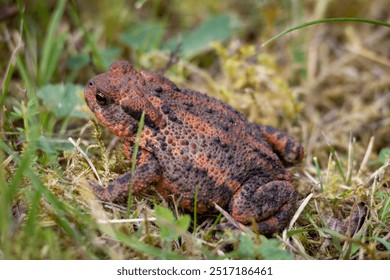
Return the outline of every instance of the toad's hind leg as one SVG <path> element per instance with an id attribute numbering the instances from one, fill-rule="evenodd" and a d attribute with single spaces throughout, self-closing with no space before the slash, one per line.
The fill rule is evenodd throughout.
<path id="1" fill-rule="evenodd" d="M 259 180 L 252 180 L 243 185 L 243 186 L 234 196 L 230 204 L 229 210 L 234 219 L 244 224 L 249 224 L 255 221 L 260 233 L 269 236 L 284 229 L 289 221 L 293 213 L 295 204 L 298 198 L 298 194 L 289 181 L 273 181 L 259 186 Z"/>
<path id="2" fill-rule="evenodd" d="M 300 162 L 301 162 L 304 156 L 304 150 L 301 144 L 298 142 L 291 136 L 284 132 L 280 130 L 270 126 L 266 126 L 255 124 L 259 129 L 262 135 L 267 141 L 273 150 L 278 156 L 286 167 L 291 166 Z"/>
<path id="3" fill-rule="evenodd" d="M 137 194 L 151 185 L 160 181 L 162 175 L 161 168 L 156 159 L 153 158 L 152 155 L 144 152 L 141 156 L 136 165 L 132 189 L 132 194 Z M 128 197 L 132 176 L 131 175 L 131 170 L 121 175 L 115 180 L 112 183 L 111 181 L 105 189 L 96 183 L 90 183 L 94 193 L 100 199 L 104 201 L 110 201 L 115 203 L 122 204 L 126 202 Z"/>

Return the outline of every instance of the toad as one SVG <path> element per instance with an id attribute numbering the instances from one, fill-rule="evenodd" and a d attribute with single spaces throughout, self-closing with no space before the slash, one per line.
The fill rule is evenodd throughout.
<path id="1" fill-rule="evenodd" d="M 166 199 L 176 201 L 183 210 L 194 211 L 195 193 L 197 193 L 197 213 L 202 214 L 216 212 L 215 203 L 229 212 L 234 219 L 243 224 L 256 224 L 258 232 L 269 236 L 284 229 L 289 221 L 299 195 L 291 183 L 291 174 L 285 168 L 302 161 L 304 153 L 302 146 L 289 135 L 275 128 L 250 122 L 244 116 L 228 105 L 203 93 L 189 89 L 180 88 L 163 76 L 151 71 L 137 71 L 128 61 L 115 61 L 107 72 L 93 77 L 86 85 L 84 91 L 86 103 L 98 120 L 112 132 L 122 139 L 124 152 L 130 161 L 141 115 L 144 111 L 144 126 L 140 138 L 135 170 L 133 179 L 130 171 L 120 176 L 105 188 L 95 184 L 91 184 L 97 197 L 102 200 L 123 203 L 128 198 L 130 181 L 133 180 L 132 192 L 135 196 L 151 186 Z"/>

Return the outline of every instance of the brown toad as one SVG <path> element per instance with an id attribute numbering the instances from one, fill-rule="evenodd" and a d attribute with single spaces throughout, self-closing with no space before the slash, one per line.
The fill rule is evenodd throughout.
<path id="1" fill-rule="evenodd" d="M 128 159 L 132 159 L 132 149 L 136 136 L 140 117 L 145 111 L 145 121 L 140 140 L 132 191 L 135 195 L 152 185 L 166 199 L 174 199 L 183 208 L 193 212 L 195 189 L 198 189 L 197 213 L 215 213 L 215 203 L 228 211 L 234 219 L 244 224 L 249 224 L 256 220 L 259 232 L 270 235 L 283 229 L 289 221 L 297 199 L 297 193 L 290 182 L 291 174 L 284 168 L 301 161 L 304 153 L 302 146 L 285 133 L 274 128 L 249 122 L 239 113 L 228 105 L 197 91 L 178 88 L 173 82 L 154 72 L 144 71 L 137 72 L 127 61 L 116 61 L 111 65 L 110 70 L 91 79 L 85 87 L 85 99 L 89 107 L 100 121 L 124 141 L 123 148 Z M 99 198 L 105 201 L 124 202 L 128 196 L 131 173 L 130 170 L 104 188 L 94 186 L 94 191 Z"/>

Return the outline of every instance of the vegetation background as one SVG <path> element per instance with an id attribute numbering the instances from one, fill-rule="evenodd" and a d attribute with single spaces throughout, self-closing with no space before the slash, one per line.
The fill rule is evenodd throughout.
<path id="1" fill-rule="evenodd" d="M 367 18 L 389 23 L 390 11 L 387 0 L 345 0 L 217 1 L 195 0 L 179 1 L 126 0 L 78 1 L 55 0 L 13 1 L 2 0 L 0 7 L 0 239 L 0 259 L 310 259 L 390 259 L 390 169 L 389 165 L 390 133 L 390 28 L 373 24 L 350 22 L 329 22 L 297 30 L 263 47 L 262 43 L 284 30 L 309 21 L 334 17 Z M 105 184 L 129 168 L 130 163 L 125 160 L 118 139 L 95 122 L 83 99 L 83 86 L 91 77 L 106 70 L 113 60 L 128 59 L 139 69 L 159 70 L 180 86 L 205 92 L 232 105 L 252 121 L 275 126 L 293 135 L 303 143 L 306 153 L 304 163 L 291 169 L 294 174 L 294 184 L 302 195 L 301 206 L 288 229 L 270 240 L 248 230 L 216 230 L 216 224 L 229 218 L 222 215 L 205 217 L 185 214 L 154 193 L 134 198 L 129 217 L 122 205 L 101 205 L 88 190 L 87 180 L 96 180 L 86 159 L 90 159 Z M 69 140 L 70 136 L 77 142 L 76 146 L 87 154 L 85 158 Z M 121 218 L 131 218 L 125 223 L 118 223 Z"/>

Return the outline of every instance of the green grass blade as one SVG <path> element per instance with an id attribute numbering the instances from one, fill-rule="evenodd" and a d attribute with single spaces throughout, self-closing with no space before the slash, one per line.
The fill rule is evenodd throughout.
<path id="1" fill-rule="evenodd" d="M 389 197 L 383 201 L 380 213 L 380 220 L 385 222 L 386 219 L 390 213 L 390 197 Z"/>
<path id="2" fill-rule="evenodd" d="M 130 215 L 130 211 L 132 203 L 132 192 L 134 180 L 135 171 L 137 156 L 139 145 L 139 143 L 144 124 L 145 113 L 143 110 L 138 126 L 137 135 L 133 149 L 132 160 L 131 175 L 131 179 L 129 188 L 129 192 L 127 204 L 127 217 L 131 216 Z"/>
<path id="3" fill-rule="evenodd" d="M 61 201 L 46 187 L 38 176 L 31 167 L 31 160 L 36 151 L 34 142 L 29 142 L 29 145 L 25 149 L 22 158 L 18 156 L 16 152 L 9 148 L 5 143 L 0 141 L 0 152 L 4 151 L 11 155 L 18 167 L 13 177 L 8 185 L 2 183 L 2 173 L 0 173 L 0 195 L 1 209 L 0 218 L 0 245 L 8 245 L 10 238 L 10 230 L 12 210 L 12 204 L 21 182 L 24 177 L 28 177 L 36 193 L 33 203 L 30 207 L 34 206 L 34 200 L 37 204 L 41 196 L 48 202 L 52 209 L 54 216 L 53 218 L 58 226 L 62 228 L 84 251 L 90 258 L 96 258 L 87 248 L 82 234 L 72 224 L 67 217 L 68 215 L 75 216 L 80 216 L 78 215 L 71 215 L 69 207 L 67 204 Z M 36 228 L 38 215 L 36 211 L 37 207 L 30 209 L 25 229 L 28 233 L 34 233 Z M 6 258 L 13 258 L 12 252 L 12 248 L 7 249 L 7 246 L 4 247 L 3 251 Z"/>
<path id="4" fill-rule="evenodd" d="M 11 224 L 11 219 L 12 207 L 9 202 L 6 195 L 7 191 L 7 185 L 3 166 L 0 166 L 0 246 L 2 253 L 2 258 L 6 258 L 10 255 L 11 245 L 8 241 L 10 238 L 11 232 L 10 228 Z M 0 165 L 4 164 L 3 163 L 3 159 L 4 154 L 1 148 L 0 150 Z M 0 139 L 0 144 L 4 144 Z"/>
<path id="5" fill-rule="evenodd" d="M 320 184 L 320 189 L 322 193 L 324 189 L 324 187 L 321 176 L 321 171 L 318 161 L 317 157 L 314 157 L 313 159 L 315 166 L 318 179 Z"/>
<path id="6" fill-rule="evenodd" d="M 379 237 L 374 237 L 374 239 L 380 242 L 387 250 L 388 251 L 390 252 L 390 243 L 384 239 Z"/>
<path id="7" fill-rule="evenodd" d="M 60 23 L 63 14 L 65 9 L 66 0 L 60 0 L 54 13 L 50 21 L 43 45 L 42 52 L 42 57 L 40 65 L 39 74 L 39 79 L 41 82 L 41 84 L 45 84 L 50 80 L 51 76 L 49 76 L 49 69 L 57 65 L 57 60 L 53 59 L 53 55 L 59 47 L 58 42 L 56 39 L 56 32 Z"/>
<path id="8" fill-rule="evenodd" d="M 34 88 L 33 81 L 29 78 L 31 78 L 31 76 L 28 71 L 26 66 L 22 59 L 19 56 L 16 61 L 18 72 L 22 79 L 26 90 L 27 96 L 34 98 L 36 100 L 37 100 L 36 96 L 33 94 L 32 93 L 34 92 Z"/>
<path id="9" fill-rule="evenodd" d="M 46 70 L 45 77 L 40 77 L 43 83 L 41 84 L 48 84 L 50 80 L 54 74 L 55 71 L 58 67 L 58 62 L 63 52 L 63 49 L 67 38 L 67 34 L 65 32 L 64 34 L 60 34 L 58 38 L 56 39 L 56 43 L 52 50 L 50 58 L 50 62 L 47 66 Z"/>
<path id="10" fill-rule="evenodd" d="M 34 100 L 35 104 L 39 104 L 37 98 L 35 94 L 35 79 L 29 71 L 25 61 L 22 58 L 25 53 L 23 51 L 24 48 L 30 48 L 31 45 L 24 46 L 25 42 L 24 43 L 23 37 L 31 38 L 29 29 L 26 23 L 23 5 L 18 1 L 19 12 L 20 20 L 20 29 L 19 31 L 21 35 L 21 54 L 15 56 L 16 66 L 18 73 L 21 77 L 24 84 L 23 88 L 26 90 L 26 94 L 29 100 L 31 99 Z M 8 92 L 8 85 L 4 88 L 7 89 L 3 92 L 4 98 L 7 90 Z"/>
<path id="11" fill-rule="evenodd" d="M 196 184 L 195 188 L 194 205 L 193 222 L 194 234 L 195 236 L 197 224 L 197 213 L 198 197 L 198 187 Z"/>
<path id="12" fill-rule="evenodd" d="M 340 176 L 341 176 L 344 183 L 346 182 L 346 177 L 343 166 L 341 162 L 338 157 L 337 153 L 333 151 L 332 153 L 333 153 L 336 165 L 336 167 L 339 172 Z"/>
<path id="13" fill-rule="evenodd" d="M 40 192 L 36 191 L 35 192 L 32 196 L 31 201 L 30 200 L 31 205 L 30 205 L 26 221 L 24 228 L 25 231 L 28 236 L 34 236 L 36 233 L 37 229 L 39 229 L 39 224 L 36 222 L 38 218 L 39 212 L 39 205 L 42 195 Z"/>
<path id="14" fill-rule="evenodd" d="M 84 251 L 91 259 L 96 257 L 88 249 L 82 234 L 69 220 L 66 216 L 69 214 L 69 208 L 65 203 L 61 201 L 44 185 L 39 177 L 29 168 L 26 173 L 26 174 L 30 179 L 32 183 L 38 192 L 42 193 L 44 197 L 47 201 L 52 207 L 55 216 L 53 217 L 57 225 L 61 227 Z"/>
<path id="15" fill-rule="evenodd" d="M 318 20 L 307 22 L 288 29 L 278 34 L 265 42 L 261 45 L 263 47 L 277 39 L 293 31 L 297 30 L 313 25 L 330 22 L 359 22 L 378 25 L 384 26 L 390 28 L 390 24 L 380 21 L 370 19 L 362 18 L 346 18 L 342 17 L 344 18 L 329 18 Z"/>
<path id="16" fill-rule="evenodd" d="M 8 90 L 12 75 L 13 75 L 15 68 L 15 59 L 17 58 L 22 46 L 18 47 L 18 48 L 14 50 L 11 59 L 8 64 L 3 80 L 1 97 L 0 98 L 0 108 L 3 108 L 4 103 Z"/>

